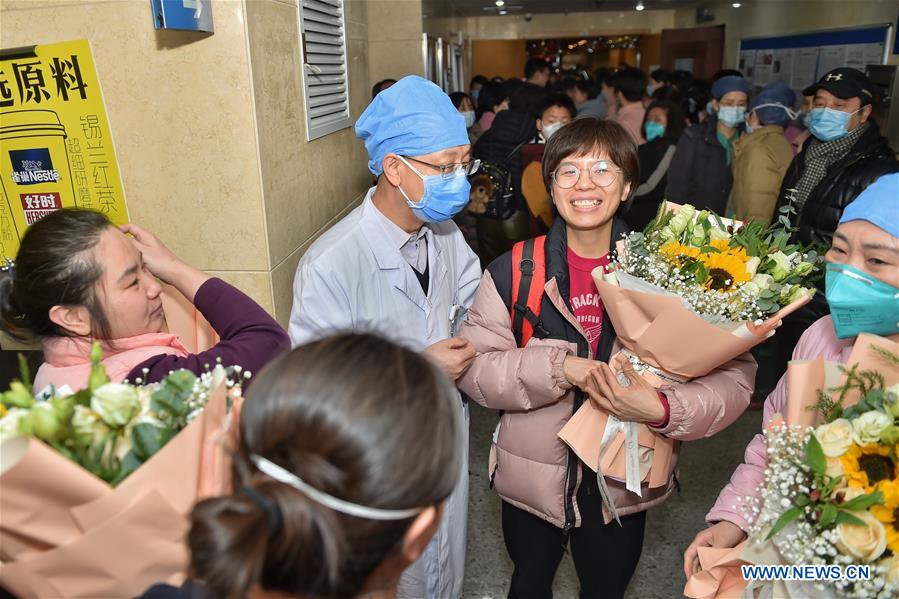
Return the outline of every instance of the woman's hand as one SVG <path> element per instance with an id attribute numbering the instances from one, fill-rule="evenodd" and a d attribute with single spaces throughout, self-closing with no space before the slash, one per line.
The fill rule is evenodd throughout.
<path id="1" fill-rule="evenodd" d="M 590 373 L 599 363 L 593 360 L 582 358 L 573 355 L 569 355 L 564 359 L 563 366 L 563 373 L 569 383 L 573 386 L 585 389 Z"/>
<path id="2" fill-rule="evenodd" d="M 746 533 L 735 524 L 728 521 L 720 521 L 708 528 L 699 532 L 684 553 L 684 574 L 687 579 L 700 570 L 698 547 L 733 548 L 747 537 Z"/>
<path id="3" fill-rule="evenodd" d="M 162 281 L 173 286 L 188 299 L 192 302 L 200 286 L 211 277 L 205 273 L 183 262 L 154 235 L 138 226 L 133 224 L 126 224 L 120 227 L 121 232 L 131 235 L 131 242 L 142 255 L 142 259 L 149 272 Z"/>
<path id="4" fill-rule="evenodd" d="M 612 367 L 605 363 L 600 363 L 590 371 L 590 377 L 584 390 L 594 404 L 623 421 L 657 423 L 665 417 L 665 411 L 656 389 L 636 373 L 628 360 L 619 355 L 614 360 L 613 366 L 627 378 L 630 383 L 625 387 L 620 383 Z"/>

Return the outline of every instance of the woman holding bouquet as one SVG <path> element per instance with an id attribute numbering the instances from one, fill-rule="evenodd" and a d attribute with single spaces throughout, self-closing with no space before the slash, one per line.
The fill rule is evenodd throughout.
<path id="1" fill-rule="evenodd" d="M 142 599 L 190 599 L 393 598 L 401 573 L 424 552 L 437 529 L 445 501 L 455 487 L 461 470 L 463 429 L 455 388 L 435 366 L 416 353 L 372 335 L 344 334 L 303 345 L 277 360 L 258 377 L 241 412 L 240 445 L 234 460 L 234 494 L 208 499 L 195 505 L 188 541 L 191 554 L 191 576 L 196 583 L 179 588 L 159 584 L 145 593 Z"/>
<path id="2" fill-rule="evenodd" d="M 48 215 L 30 227 L 23 237 L 15 263 L 4 266 L 0 278 L 0 321 L 4 331 L 21 338 L 30 335 L 42 341 L 45 362 L 38 371 L 33 387 L 38 391 L 51 384 L 79 390 L 88 383 L 92 342 L 101 341 L 107 375 L 115 382 L 140 379 L 146 383 L 159 381 L 172 370 L 183 368 L 199 373 L 219 359 L 226 365 L 236 365 L 253 372 L 290 347 L 287 333 L 258 304 L 230 285 L 181 261 L 154 236 L 133 224 L 117 228 L 101 213 L 87 209 L 67 208 Z M 222 340 L 208 351 L 191 355 L 175 335 L 168 332 L 161 296 L 159 279 L 173 286 L 205 316 Z"/>
<path id="3" fill-rule="evenodd" d="M 827 254 L 826 297 L 831 313 L 812 324 L 801 337 L 793 353 L 793 360 L 813 360 L 822 357 L 826 360 L 844 362 L 848 360 L 858 333 L 871 333 L 899 341 L 899 215 L 899 174 L 884 175 L 867 188 L 845 209 L 835 233 L 832 246 Z M 684 572 L 687 579 L 698 570 L 698 547 L 732 548 L 745 539 L 752 523 L 741 508 L 748 498 L 759 497 L 767 463 L 767 447 L 765 434 L 755 436 L 746 449 L 744 463 L 738 466 L 706 518 L 710 526 L 696 535 L 684 554 Z M 787 375 L 784 374 L 764 405 L 763 431 L 774 414 L 785 414 L 787 407 Z"/>
<path id="4" fill-rule="evenodd" d="M 560 215 L 546 237 L 524 246 L 526 255 L 506 253 L 488 266 L 461 334 L 479 351 L 472 365 L 457 384 L 481 405 L 503 411 L 491 450 L 489 477 L 502 499 L 502 523 L 506 546 L 514 565 L 510 598 L 551 597 L 553 578 L 569 540 L 580 583 L 581 597 L 622 597 L 641 554 L 646 509 L 665 500 L 675 490 L 674 458 L 667 485 L 657 489 L 643 488 L 642 498 L 627 491 L 623 483 L 606 479 L 621 518 L 617 525 L 600 497 L 596 476 L 556 435 L 587 398 L 623 421 L 642 422 L 675 439 L 686 440 L 710 436 L 733 422 L 749 403 L 756 365 L 748 354 L 686 384 L 663 387 L 659 393 L 635 373 L 628 363 L 614 365 L 631 383 L 622 387 L 608 363 L 617 337 L 590 275 L 594 268 L 608 264 L 612 243 L 628 230 L 616 216 L 639 181 L 637 149 L 629 133 L 615 122 L 579 119 L 560 129 L 547 143 L 543 163 L 544 182 Z M 545 283 L 523 292 L 523 282 L 535 272 L 545 272 Z M 524 306 L 531 290 L 539 296 L 539 314 Z M 528 340 L 523 337 L 525 329 L 534 332 Z"/>

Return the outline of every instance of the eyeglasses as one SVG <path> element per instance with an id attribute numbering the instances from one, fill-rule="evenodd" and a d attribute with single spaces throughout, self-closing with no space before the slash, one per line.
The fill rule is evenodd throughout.
<path id="1" fill-rule="evenodd" d="M 590 179 L 597 187 L 608 187 L 614 183 L 621 169 L 616 167 L 610 167 L 610 163 L 605 160 L 600 160 L 588 168 L 580 168 L 571 164 L 565 164 L 560 166 L 553 172 L 552 177 L 553 181 L 562 189 L 569 189 L 574 187 L 580 179 L 580 175 L 582 171 L 588 171 Z"/>
<path id="2" fill-rule="evenodd" d="M 403 156 L 407 159 L 439 171 L 442 179 L 451 179 L 460 169 L 468 176 L 473 174 L 478 171 L 481 163 L 480 158 L 466 162 L 458 163 L 454 163 L 443 165 L 436 165 L 425 162 L 409 156 Z"/>

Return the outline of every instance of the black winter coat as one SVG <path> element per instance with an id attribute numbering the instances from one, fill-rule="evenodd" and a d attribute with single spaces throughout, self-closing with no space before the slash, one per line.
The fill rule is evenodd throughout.
<path id="1" fill-rule="evenodd" d="M 677 145 L 677 139 L 664 136 L 642 144 L 638 148 L 640 176 L 639 184 L 631 200 L 630 205 L 624 213 L 623 218 L 633 230 L 643 230 L 646 226 L 656 215 L 660 204 L 665 200 L 667 182 L 671 164 L 665 169 L 661 164 L 670 147 Z"/>
<path id="2" fill-rule="evenodd" d="M 521 179 L 522 171 L 519 145 L 527 143 L 536 136 L 536 119 L 528 113 L 522 111 L 504 110 L 497 114 L 490 129 L 479 138 L 472 149 L 472 156 L 497 167 L 508 168 L 511 173 L 512 184 L 516 208 L 521 209 L 525 206 L 523 197 L 521 193 Z"/>
<path id="3" fill-rule="evenodd" d="M 731 168 L 727 163 L 725 150 L 717 139 L 717 117 L 711 114 L 703 123 L 691 126 L 684 131 L 677 144 L 677 149 L 668 172 L 665 199 L 674 203 L 694 205 L 698 209 L 709 209 L 723 216 L 733 183 Z"/>
<path id="4" fill-rule="evenodd" d="M 810 193 L 798 218 L 797 242 L 807 244 L 814 243 L 830 247 L 834 233 L 844 209 L 869 185 L 883 175 L 899 171 L 899 164 L 885 137 L 881 136 L 876 126 L 872 123 L 853 146 L 845 157 L 827 169 L 827 175 Z M 810 144 L 806 143 L 804 148 L 793 160 L 784 178 L 778 201 L 778 207 L 788 204 L 805 167 L 806 153 Z"/>

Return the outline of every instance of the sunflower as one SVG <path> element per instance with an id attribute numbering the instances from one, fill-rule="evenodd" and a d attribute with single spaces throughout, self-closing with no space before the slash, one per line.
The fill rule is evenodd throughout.
<path id="1" fill-rule="evenodd" d="M 728 240 L 711 240 L 708 245 L 715 248 L 721 253 L 739 258 L 744 263 L 748 261 L 749 257 L 746 251 L 743 247 L 731 247 Z"/>
<path id="2" fill-rule="evenodd" d="M 875 505 L 870 508 L 871 514 L 884 524 L 887 532 L 887 545 L 894 555 L 899 555 L 899 480 L 895 479 L 879 482 L 876 488 L 883 493 L 884 501 L 883 505 Z"/>
<path id="3" fill-rule="evenodd" d="M 670 262 L 681 268 L 686 263 L 694 262 L 701 257 L 700 249 L 695 247 L 681 244 L 677 242 L 670 242 L 661 247 L 661 254 Z"/>
<path id="4" fill-rule="evenodd" d="M 899 472 L 895 463 L 890 457 L 891 447 L 872 444 L 861 446 L 853 443 L 847 451 L 840 457 L 849 487 L 864 488 L 867 493 L 871 493 L 879 482 L 897 478 Z"/>
<path id="5" fill-rule="evenodd" d="M 707 269 L 709 274 L 706 285 L 709 289 L 721 291 L 729 291 L 739 284 L 747 282 L 751 279 L 743 261 L 737 257 L 726 253 L 709 253 L 700 255 L 700 260 Z"/>

